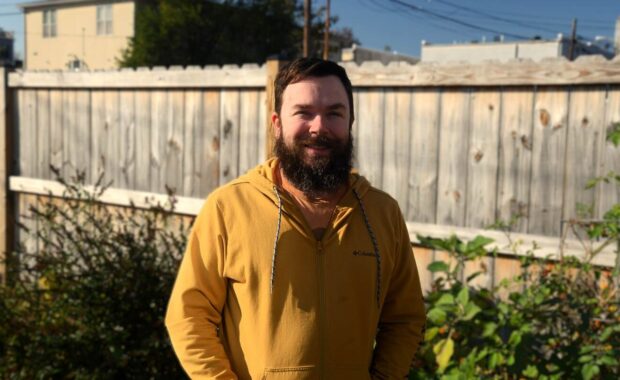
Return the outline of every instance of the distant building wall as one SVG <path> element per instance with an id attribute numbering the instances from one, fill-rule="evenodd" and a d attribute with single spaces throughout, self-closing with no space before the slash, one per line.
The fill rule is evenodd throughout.
<path id="1" fill-rule="evenodd" d="M 25 13 L 26 46 L 25 61 L 26 69 L 67 69 L 70 61 L 77 60 L 84 62 L 87 69 L 101 69 L 118 67 L 117 59 L 121 57 L 122 50 L 128 46 L 128 39 L 134 35 L 134 19 L 135 5 L 134 1 L 102 1 L 100 2 L 91 2 L 84 4 L 49 6 L 24 9 Z M 112 34 L 97 35 L 97 5 L 111 4 L 112 10 Z M 56 36 L 43 37 L 43 11 L 56 9 Z"/>
<path id="2" fill-rule="evenodd" d="M 383 51 L 371 49 L 358 46 L 354 44 L 351 48 L 343 48 L 341 54 L 341 62 L 354 62 L 359 64 L 366 61 L 379 61 L 385 64 L 394 61 L 404 61 L 410 63 L 415 63 L 419 62 L 419 58 L 411 56 L 395 53 L 397 52 Z"/>

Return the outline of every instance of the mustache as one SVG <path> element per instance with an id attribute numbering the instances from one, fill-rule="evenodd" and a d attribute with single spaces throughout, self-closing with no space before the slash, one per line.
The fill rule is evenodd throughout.
<path id="1" fill-rule="evenodd" d="M 325 135 L 318 135 L 316 136 L 309 136 L 297 139 L 297 144 L 308 145 L 323 148 L 336 148 L 341 144 L 337 140 L 330 138 Z"/>

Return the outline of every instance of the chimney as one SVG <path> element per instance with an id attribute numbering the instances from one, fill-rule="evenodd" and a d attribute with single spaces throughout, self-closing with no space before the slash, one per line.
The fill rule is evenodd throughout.
<path id="1" fill-rule="evenodd" d="M 615 55 L 620 55 L 620 17 L 618 17 L 616 21 L 615 31 L 614 46 Z"/>

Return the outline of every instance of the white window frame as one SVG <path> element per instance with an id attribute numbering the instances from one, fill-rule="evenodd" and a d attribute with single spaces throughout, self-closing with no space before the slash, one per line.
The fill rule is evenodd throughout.
<path id="1" fill-rule="evenodd" d="M 105 4 L 103 5 L 97 5 L 96 10 L 96 23 L 97 35 L 111 35 L 113 32 L 113 23 L 112 4 Z"/>
<path id="2" fill-rule="evenodd" d="M 43 13 L 43 37 L 45 38 L 56 37 L 57 35 L 56 13 L 56 9 L 44 9 L 42 15 Z"/>

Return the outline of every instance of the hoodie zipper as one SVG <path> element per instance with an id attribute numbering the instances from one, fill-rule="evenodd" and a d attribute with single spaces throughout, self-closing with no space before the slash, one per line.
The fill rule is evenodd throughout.
<path id="1" fill-rule="evenodd" d="M 325 369 L 326 323 L 326 312 L 325 307 L 326 303 L 325 286 L 325 276 L 324 272 L 325 258 L 322 242 L 317 240 L 317 270 L 319 290 L 319 348 L 320 352 L 319 367 L 319 379 L 325 379 Z"/>

